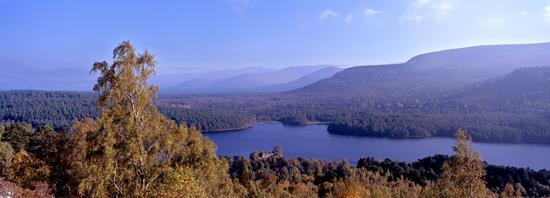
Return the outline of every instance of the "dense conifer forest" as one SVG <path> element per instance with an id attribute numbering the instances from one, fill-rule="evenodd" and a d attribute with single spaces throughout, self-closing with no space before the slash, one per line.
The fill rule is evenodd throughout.
<path id="1" fill-rule="evenodd" d="M 54 128 L 59 129 L 70 127 L 73 122 L 79 120 L 86 118 L 98 118 L 98 110 L 95 103 L 97 95 L 92 93 L 78 92 L 57 92 L 35 91 L 0 91 L 0 119 L 7 123 L 20 122 L 25 122 L 35 126 L 39 126 L 45 124 L 51 124 Z M 215 131 L 244 128 L 252 125 L 253 121 L 252 117 L 235 112 L 223 110 L 205 109 L 192 109 L 179 106 L 160 106 L 159 111 L 169 118 L 179 123 L 186 124 L 190 127 L 195 127 L 203 131 Z"/>
<path id="2" fill-rule="evenodd" d="M 454 101 L 417 103 L 403 101 L 399 102 L 377 101 L 370 99 L 334 100 L 311 100 L 307 98 L 297 98 L 286 96 L 261 96 L 191 97 L 161 97 L 155 101 L 162 114 L 178 123 L 185 124 L 203 131 L 218 131 L 239 129 L 249 127 L 256 121 L 278 121 L 291 125 L 298 125 L 322 122 L 329 125 L 328 132 L 340 134 L 390 137 L 397 138 L 443 136 L 452 137 L 456 129 L 463 127 L 469 130 L 475 141 L 500 142 L 550 143 L 550 115 L 546 113 L 510 107 L 505 111 L 492 107 L 477 105 L 466 106 Z M 98 112 L 94 102 L 98 95 L 92 93 L 29 91 L 0 91 L 0 118 L 6 122 L 26 122 L 36 126 L 43 124 L 52 124 L 56 129 L 67 128 L 72 122 L 88 117 L 97 118 Z M 547 108 L 536 108 L 541 111 Z"/>

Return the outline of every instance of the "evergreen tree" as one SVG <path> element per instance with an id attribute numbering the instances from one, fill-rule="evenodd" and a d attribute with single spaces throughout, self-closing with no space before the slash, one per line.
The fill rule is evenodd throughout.
<path id="1" fill-rule="evenodd" d="M 134 48 L 129 41 L 124 41 L 113 52 L 114 62 L 110 65 L 106 62 L 96 62 L 93 66 L 92 72 L 98 72 L 100 75 L 94 89 L 99 95 L 97 105 L 101 113 L 97 123 L 97 128 L 89 127 L 75 129 L 75 140 L 82 141 L 75 144 L 83 150 L 73 150 L 84 154 L 76 154 L 74 159 L 81 159 L 82 170 L 76 172 L 83 175 L 78 190 L 81 195 L 95 197 L 116 197 L 120 196 L 133 197 L 169 196 L 182 197 L 209 197 L 230 196 L 232 191 L 231 185 L 227 171 L 227 164 L 216 157 L 214 144 L 202 136 L 199 131 L 182 126 L 178 126 L 172 121 L 167 119 L 158 112 L 152 101 L 158 91 L 157 87 L 148 85 L 148 80 L 155 72 L 156 62 L 153 55 L 146 51 L 142 54 L 136 54 Z"/>

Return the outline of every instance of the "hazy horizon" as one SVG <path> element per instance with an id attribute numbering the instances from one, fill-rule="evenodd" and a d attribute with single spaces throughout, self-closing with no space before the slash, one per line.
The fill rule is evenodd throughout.
<path id="1" fill-rule="evenodd" d="M 218 70 L 254 67 L 280 68 L 301 65 L 368 65 L 403 62 L 416 55 L 432 51 L 481 45 L 535 43 L 550 41 L 550 2 L 498 1 L 494 0 L 479 2 L 471 0 L 404 0 L 395 2 L 355 1 L 338 2 L 332 1 L 279 1 L 273 2 L 249 0 L 222 0 L 214 1 L 157 2 L 153 4 L 143 1 L 126 1 L 114 2 L 104 1 L 84 2 L 56 1 L 28 3 L 16 1 L 0 1 L 0 24 L 4 29 L 0 34 L 0 65 L 5 68 L 33 71 L 46 71 L 60 69 L 67 69 L 87 71 L 94 61 L 110 59 L 112 47 L 125 40 L 131 40 L 140 51 L 147 49 L 157 56 L 159 74 L 195 70 Z"/>

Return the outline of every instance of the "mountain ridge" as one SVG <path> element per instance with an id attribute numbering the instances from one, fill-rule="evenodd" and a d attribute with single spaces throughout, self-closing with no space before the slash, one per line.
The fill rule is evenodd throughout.
<path id="1" fill-rule="evenodd" d="M 260 73 L 246 73 L 223 79 L 211 81 L 195 80 L 191 80 L 171 87 L 166 90 L 173 93 L 177 92 L 182 93 L 236 93 L 259 92 L 268 92 L 285 91 L 294 88 L 298 88 L 293 83 L 301 85 L 300 82 L 295 82 L 306 76 L 311 75 L 310 78 L 315 78 L 312 80 L 307 80 L 307 84 L 315 82 L 323 78 L 328 77 L 340 70 L 334 66 L 330 65 L 314 65 L 310 66 L 299 66 L 289 67 L 277 70 Z M 327 74 L 320 71 L 327 68 L 336 68 L 327 72 Z M 318 75 L 314 75 L 319 71 Z"/>
<path id="2" fill-rule="evenodd" d="M 473 83 L 504 75 L 520 68 L 546 65 L 550 64 L 550 43 L 538 43 L 536 44 L 494 45 L 475 46 L 463 48 L 443 50 L 421 54 L 413 57 L 404 63 L 381 65 L 375 65 L 359 66 L 345 69 L 330 78 L 321 80 L 308 86 L 290 91 L 291 94 L 313 94 L 323 92 L 322 95 L 345 94 L 357 96 L 377 97 L 382 96 L 404 96 L 415 95 L 454 89 Z"/>

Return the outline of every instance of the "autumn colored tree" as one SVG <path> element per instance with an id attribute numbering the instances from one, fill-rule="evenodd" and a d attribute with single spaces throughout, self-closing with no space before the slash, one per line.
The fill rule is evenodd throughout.
<path id="1" fill-rule="evenodd" d="M 5 174 L 5 170 L 11 165 L 11 159 L 13 158 L 14 152 L 10 144 L 5 142 L 0 142 L 0 176 L 1 176 Z"/>
<path id="2" fill-rule="evenodd" d="M 14 151 L 17 152 L 21 150 L 21 149 L 25 149 L 26 146 L 29 142 L 30 137 L 32 136 L 33 130 L 32 126 L 30 124 L 24 123 L 14 123 L 16 124 L 11 124 L 6 127 L 4 132 L 2 136 L 2 141 L 4 141 L 10 143 Z"/>
<path id="3" fill-rule="evenodd" d="M 453 197 L 462 198 L 467 197 L 471 198 L 478 197 L 496 197 L 486 186 L 484 178 L 485 174 L 485 166 L 480 157 L 479 153 L 472 148 L 472 142 L 471 137 L 466 130 L 459 129 L 456 134 L 457 143 L 453 148 L 455 153 L 452 157 L 450 162 L 445 163 L 443 167 L 443 171 L 440 177 L 433 186 L 428 186 L 426 191 L 431 191 L 432 195 L 430 196 L 441 197 Z"/>
<path id="4" fill-rule="evenodd" d="M 524 197 L 524 195 L 526 192 L 525 188 L 519 183 L 517 183 L 514 185 L 510 184 L 512 183 L 507 183 L 503 191 L 500 195 L 500 197 L 505 198 L 519 198 Z"/>
<path id="5" fill-rule="evenodd" d="M 47 167 L 50 171 L 48 175 L 48 183 L 56 197 L 73 197 L 77 195 L 73 189 L 75 188 L 76 184 L 75 180 L 77 175 L 69 171 L 71 168 L 71 164 L 72 160 L 68 158 L 69 154 L 72 149 L 67 146 L 69 133 L 62 130 L 57 132 L 48 124 L 37 127 L 31 136 L 29 142 L 26 146 L 26 150 L 35 162 L 43 162 L 43 166 Z"/>
<path id="6" fill-rule="evenodd" d="M 10 143 L 0 141 L 0 197 L 51 197 L 51 190 L 48 184 L 48 178 L 50 171 L 48 166 L 42 161 L 34 159 L 23 149 L 20 150 L 15 154 Z M 0 139 L 2 136 L 5 129 L 4 125 L 0 124 Z M 13 137 L 19 137 L 12 132 Z M 20 140 L 22 139 L 14 138 L 16 140 Z"/>
<path id="7" fill-rule="evenodd" d="M 58 139 L 59 134 L 55 131 L 51 125 L 44 125 L 37 128 L 35 132 L 29 137 L 29 142 L 26 146 L 26 150 L 30 153 L 34 153 L 34 157 L 46 162 L 52 162 L 56 161 L 55 157 L 61 152 L 58 151 L 59 137 Z"/>
<path id="8" fill-rule="evenodd" d="M 11 165 L 11 161 L 13 157 L 14 153 L 14 151 L 10 144 L 6 142 L 0 141 L 0 176 L 4 176 L 5 172 L 6 169 Z M 0 124 L 0 140 L 1 140 L 5 129 L 4 125 Z"/>
<path id="9" fill-rule="evenodd" d="M 44 162 L 29 155 L 29 153 L 24 150 L 21 150 L 15 154 L 12 160 L 11 166 L 7 169 L 7 178 L 11 181 L 15 183 L 19 186 L 25 188 L 30 188 L 34 186 L 34 183 L 39 182 L 47 183 L 49 179 L 50 169 L 48 165 Z"/>
<path id="10" fill-rule="evenodd" d="M 78 150 L 74 150 L 73 157 L 81 169 L 74 172 L 83 176 L 78 186 L 78 191 L 82 196 L 101 197 L 115 197 L 119 196 L 134 197 L 168 196 L 173 197 L 211 197 L 230 196 L 232 191 L 231 182 L 227 172 L 227 164 L 216 156 L 214 144 L 204 137 L 199 131 L 183 126 L 179 126 L 159 113 L 153 102 L 159 88 L 148 84 L 148 80 L 155 72 L 156 62 L 153 55 L 146 51 L 142 54 L 136 54 L 135 49 L 129 41 L 124 41 L 113 52 L 114 63 L 96 62 L 93 66 L 92 71 L 100 74 L 94 89 L 99 95 L 97 105 L 101 113 L 97 123 L 89 120 L 84 124 L 77 123 L 74 136 Z"/>

